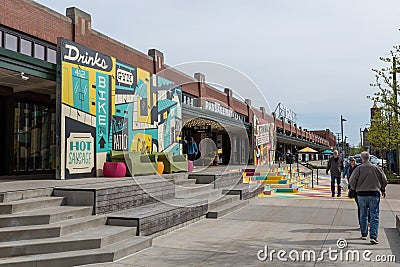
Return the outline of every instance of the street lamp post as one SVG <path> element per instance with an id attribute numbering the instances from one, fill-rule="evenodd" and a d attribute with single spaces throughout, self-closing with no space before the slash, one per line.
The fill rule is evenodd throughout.
<path id="1" fill-rule="evenodd" d="M 342 115 L 341 116 L 341 130 L 342 144 L 342 152 L 346 151 L 344 149 L 344 142 L 343 127 L 343 122 L 348 120 L 344 119 Z"/>

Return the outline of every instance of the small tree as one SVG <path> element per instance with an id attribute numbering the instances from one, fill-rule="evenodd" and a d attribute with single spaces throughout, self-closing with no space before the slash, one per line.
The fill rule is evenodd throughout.
<path id="1" fill-rule="evenodd" d="M 386 67 L 379 69 L 372 69 L 375 74 L 375 83 L 371 84 L 371 86 L 378 90 L 371 96 L 367 97 L 380 105 L 379 112 L 377 112 L 371 121 L 371 126 L 369 132 L 369 138 L 371 145 L 379 149 L 389 152 L 393 149 L 397 149 L 400 143 L 400 136 L 399 132 L 400 128 L 398 112 L 399 112 L 400 108 L 398 101 L 399 86 L 396 75 L 400 70 L 397 66 L 400 56 L 400 46 L 394 46 L 394 50 L 390 50 L 390 56 L 380 58 L 380 59 Z"/>

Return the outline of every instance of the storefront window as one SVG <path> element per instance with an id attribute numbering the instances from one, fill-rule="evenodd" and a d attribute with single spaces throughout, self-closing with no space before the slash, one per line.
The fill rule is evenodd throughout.
<path id="1" fill-rule="evenodd" d="M 17 102 L 15 107 L 14 130 L 14 171 L 21 172 L 42 171 L 55 169 L 55 112 L 51 111 L 48 107 L 33 104 Z"/>
<path id="2" fill-rule="evenodd" d="M 37 44 L 35 44 L 34 47 L 34 57 L 40 59 L 44 60 L 45 56 L 45 50 L 44 46 Z"/>
<path id="3" fill-rule="evenodd" d="M 31 55 L 32 53 L 32 42 L 29 41 L 21 38 L 20 41 L 20 53 L 27 55 Z"/>
<path id="4" fill-rule="evenodd" d="M 50 48 L 47 48 L 47 61 L 51 63 L 54 63 L 55 65 L 56 61 L 56 51 Z"/>
<path id="5" fill-rule="evenodd" d="M 18 45 L 18 40 L 17 36 L 16 36 L 6 33 L 5 36 L 5 48 L 10 50 L 17 51 Z"/>

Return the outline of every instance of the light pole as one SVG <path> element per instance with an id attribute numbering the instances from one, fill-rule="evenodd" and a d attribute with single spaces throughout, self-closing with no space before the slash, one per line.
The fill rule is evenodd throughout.
<path id="1" fill-rule="evenodd" d="M 348 120 L 344 119 L 342 115 L 341 116 L 341 130 L 342 144 L 342 152 L 344 152 L 344 142 L 343 127 L 343 122 Z"/>

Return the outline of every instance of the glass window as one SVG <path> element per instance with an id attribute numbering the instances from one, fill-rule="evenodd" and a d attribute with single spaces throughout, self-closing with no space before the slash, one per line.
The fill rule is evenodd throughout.
<path id="1" fill-rule="evenodd" d="M 29 41 L 21 38 L 20 41 L 20 53 L 27 55 L 32 55 L 32 42 Z"/>
<path id="2" fill-rule="evenodd" d="M 56 53 L 57 55 L 56 51 L 50 48 L 47 48 L 47 61 L 52 63 L 56 63 Z"/>
<path id="3" fill-rule="evenodd" d="M 5 36 L 5 48 L 15 51 L 17 51 L 18 44 L 18 40 L 17 36 L 16 36 L 6 33 Z"/>
<path id="4" fill-rule="evenodd" d="M 37 44 L 35 44 L 34 47 L 35 47 L 34 50 L 34 57 L 40 59 L 44 60 L 45 56 L 45 47 L 41 45 Z"/>

